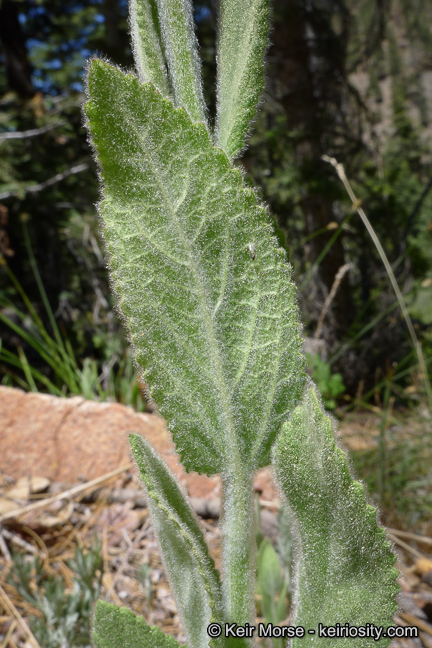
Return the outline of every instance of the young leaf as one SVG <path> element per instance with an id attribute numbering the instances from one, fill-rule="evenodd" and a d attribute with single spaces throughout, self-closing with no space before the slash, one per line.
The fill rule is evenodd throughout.
<path id="1" fill-rule="evenodd" d="M 86 107 L 90 129 L 98 155 L 104 187 L 104 199 L 100 207 L 111 257 L 113 283 L 121 298 L 119 306 L 130 328 L 138 363 L 144 370 L 143 377 L 168 424 L 186 469 L 211 474 L 228 471 L 233 475 L 240 465 L 247 472 L 269 464 L 271 444 L 303 392 L 304 374 L 294 289 L 290 268 L 275 241 L 269 218 L 251 190 L 244 188 L 240 171 L 232 169 L 224 152 L 213 147 L 203 124 L 193 124 L 185 109 L 177 109 L 150 84 L 141 85 L 136 78 L 95 59 L 91 64 L 88 84 L 90 99 Z"/>
<path id="2" fill-rule="evenodd" d="M 158 7 L 160 22 L 170 78 L 173 87 L 176 106 L 186 108 L 193 121 L 206 123 L 204 102 L 201 77 L 201 68 L 197 48 L 197 41 L 195 35 L 192 4 L 190 0 L 156 0 Z"/>
<path id="3" fill-rule="evenodd" d="M 189 648 L 201 648 L 208 645 L 207 625 L 211 622 L 224 624 L 222 596 L 219 576 L 209 555 L 207 545 L 197 521 L 176 480 L 162 460 L 147 441 L 137 434 L 130 434 L 130 444 L 143 481 L 147 488 L 149 509 L 154 530 L 157 537 L 168 577 L 187 638 Z M 223 639 L 212 641 L 213 646 L 223 645 Z"/>
<path id="4" fill-rule="evenodd" d="M 161 629 L 155 626 L 148 626 L 143 617 L 137 616 L 126 607 L 121 607 L 99 600 L 96 607 L 93 623 L 92 639 L 94 648 L 175 648 L 179 648 L 180 644 L 172 637 L 163 633 Z"/>
<path id="5" fill-rule="evenodd" d="M 163 95 L 168 96 L 170 93 L 167 75 L 166 64 L 161 41 L 161 36 L 156 3 L 156 0 L 130 0 L 130 21 L 133 53 L 138 76 L 142 82 L 151 81 L 160 90 Z"/>
<path id="6" fill-rule="evenodd" d="M 260 545 L 257 558 L 257 577 L 259 588 L 262 598 L 262 609 L 266 622 L 277 625 L 285 619 L 287 615 L 286 592 L 286 584 L 281 572 L 281 566 L 278 556 L 269 539 L 265 538 Z"/>
<path id="7" fill-rule="evenodd" d="M 273 458 L 277 480 L 294 514 L 298 532 L 297 597 L 296 613 L 293 623 L 307 629 L 315 629 L 316 633 L 294 641 L 294 648 L 313 646 L 334 648 L 336 642 L 342 648 L 353 647 L 353 638 L 318 638 L 317 628 L 319 623 L 325 626 L 348 623 L 357 626 L 372 624 L 378 627 L 391 625 L 397 606 L 394 599 L 399 589 L 396 583 L 397 571 L 394 567 L 395 557 L 386 539 L 384 529 L 377 525 L 375 509 L 366 503 L 362 484 L 351 480 L 344 453 L 335 446 L 330 420 L 322 412 L 314 391 L 310 387 L 302 405 L 296 408 L 289 422 L 284 425 L 275 445 Z M 373 637 L 355 639 L 355 645 L 364 648 L 378 645 Z M 379 645 L 386 646 L 390 640 L 382 637 Z"/>
<path id="8" fill-rule="evenodd" d="M 269 20 L 269 0 L 221 0 L 217 58 L 217 116 L 216 141 L 227 153 L 229 158 L 235 157 L 244 146 L 250 123 L 255 117 L 257 105 L 264 86 L 264 55 L 268 42 Z"/>

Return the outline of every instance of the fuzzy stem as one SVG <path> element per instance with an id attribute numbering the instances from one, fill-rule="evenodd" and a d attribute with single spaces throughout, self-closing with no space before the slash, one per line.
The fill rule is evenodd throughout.
<path id="1" fill-rule="evenodd" d="M 253 594 L 255 586 L 255 561 L 256 555 L 253 490 L 252 485 L 253 474 L 248 467 L 240 465 L 233 466 L 229 473 L 223 474 L 224 502 L 224 510 L 222 524 L 222 547 L 224 574 L 224 591 L 225 609 L 227 622 L 239 625 L 254 624 L 255 610 Z M 236 639 L 236 646 L 240 647 L 253 645 L 255 641 L 246 639 L 242 640 Z"/>

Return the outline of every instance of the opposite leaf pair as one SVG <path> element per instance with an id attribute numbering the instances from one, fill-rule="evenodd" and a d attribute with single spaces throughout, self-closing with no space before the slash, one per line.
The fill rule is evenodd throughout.
<path id="1" fill-rule="evenodd" d="M 149 496 L 149 509 L 190 648 L 249 645 L 249 639 L 208 638 L 208 623 L 254 624 L 255 562 L 253 472 L 270 463 L 273 454 L 276 476 L 294 516 L 298 540 L 296 612 L 291 622 L 315 629 L 318 623 L 389 624 L 394 610 L 395 580 L 394 559 L 383 531 L 376 526 L 375 511 L 364 502 L 363 488 L 350 479 L 343 453 L 335 449 L 330 423 L 324 416 L 311 387 L 302 395 L 307 383 L 291 269 L 274 236 L 270 218 L 229 160 L 241 148 L 259 93 L 269 3 L 223 1 L 221 8 L 218 69 L 218 114 L 214 145 L 206 127 L 190 4 L 184 0 L 152 0 L 131 5 L 134 51 L 141 80 L 153 79 L 159 89 L 96 59 L 90 64 L 86 112 L 101 171 L 104 199 L 100 206 L 120 313 L 125 318 L 143 377 L 171 432 L 186 469 L 222 476 L 224 492 L 222 530 L 223 578 L 217 573 L 198 524 L 180 488 L 153 450 L 139 436 L 131 435 L 131 446 Z M 93 640 L 97 648 L 174 645 L 129 613 L 100 602 L 96 610 Z M 316 645 L 318 638 L 309 634 L 298 646 Z M 357 640 L 359 648 L 373 644 Z M 353 645 L 340 639 L 340 646 Z"/>
<path id="2" fill-rule="evenodd" d="M 150 84 L 141 85 L 138 80 L 98 61 L 91 62 L 87 114 L 102 170 L 105 196 L 100 208 L 111 258 L 112 275 L 121 311 L 129 326 L 138 364 L 143 368 L 143 377 L 167 422 L 186 469 L 211 474 L 222 473 L 225 488 L 224 545 L 225 568 L 224 595 L 226 616 L 242 624 L 251 620 L 254 583 L 253 515 L 252 472 L 270 463 L 270 449 L 281 426 L 301 397 L 305 375 L 291 270 L 273 235 L 270 219 L 252 191 L 244 188 L 240 171 L 232 168 L 224 152 L 214 147 L 203 124 L 194 124 L 184 109 L 177 109 Z M 248 248 L 252 243 L 255 251 L 253 259 Z"/>

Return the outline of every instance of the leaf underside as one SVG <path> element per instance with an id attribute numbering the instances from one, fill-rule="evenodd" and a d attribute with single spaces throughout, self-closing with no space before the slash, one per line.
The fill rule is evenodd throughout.
<path id="1" fill-rule="evenodd" d="M 129 4 L 130 8 L 130 19 L 132 42 L 135 63 L 140 81 L 152 81 L 157 88 L 166 96 L 170 94 L 169 81 L 168 83 L 166 64 L 162 43 L 157 10 L 156 0 L 148 0 L 146 3 L 139 0 L 130 0 Z"/>
<path id="2" fill-rule="evenodd" d="M 172 637 L 164 634 L 161 629 L 155 626 L 148 626 L 143 617 L 137 616 L 126 607 L 122 608 L 99 599 L 97 603 L 93 623 L 92 639 L 94 648 L 140 648 L 179 648 L 180 644 Z"/>
<path id="3" fill-rule="evenodd" d="M 269 20 L 269 0 L 221 0 L 217 59 L 218 63 L 217 74 L 217 87 L 218 91 L 216 141 L 227 153 L 228 157 L 236 157 L 244 146 L 251 121 L 255 118 L 257 105 L 264 87 L 264 55 L 268 42 Z"/>
<path id="4" fill-rule="evenodd" d="M 218 572 L 216 571 L 213 560 L 209 555 L 206 542 L 193 512 L 183 494 L 177 481 L 163 461 L 147 441 L 137 434 L 131 434 L 129 438 L 132 450 L 148 495 L 148 504 L 153 528 L 159 543 L 165 568 L 188 641 L 189 648 L 200 648 L 208 645 L 207 627 L 210 622 L 223 624 L 223 610 L 222 595 Z M 215 647 L 225 645 L 223 638 L 214 640 L 209 644 Z"/>
<path id="5" fill-rule="evenodd" d="M 319 622 L 326 626 L 339 624 L 389 626 L 397 607 L 394 599 L 400 589 L 396 583 L 397 571 L 393 565 L 396 559 L 386 538 L 384 529 L 377 525 L 375 509 L 366 503 L 363 485 L 351 479 L 343 450 L 336 448 L 329 418 L 323 414 L 313 389 L 309 389 L 301 406 L 295 409 L 289 422 L 284 425 L 275 445 L 273 457 L 277 481 L 292 510 L 298 536 L 296 613 L 293 623 L 307 629 L 317 629 Z M 372 638 L 319 638 L 317 634 L 294 640 L 293 648 L 305 648 L 309 646 L 350 648 L 354 645 L 360 648 L 388 645 L 390 639 L 384 638 L 377 642 Z"/>
<path id="6" fill-rule="evenodd" d="M 269 464 L 271 444 L 303 392 L 304 371 L 295 294 L 284 252 L 277 247 L 270 219 L 252 191 L 244 187 L 240 171 L 232 168 L 223 150 L 213 147 L 204 124 L 193 124 L 185 109 L 175 109 L 171 101 L 162 97 L 152 84 L 140 84 L 137 79 L 95 59 L 91 64 L 88 84 L 90 99 L 86 106 L 89 127 L 100 163 L 104 198 L 100 208 L 110 255 L 114 288 L 120 297 L 119 308 L 127 322 L 143 378 L 168 425 L 186 469 L 209 474 L 220 473 L 239 462 L 254 470 Z"/>
<path id="7" fill-rule="evenodd" d="M 184 107 L 195 121 L 206 122 L 205 109 L 201 76 L 201 68 L 193 17 L 193 5 L 191 0 L 156 0 L 161 30 L 171 83 L 174 92 L 175 104 Z"/>

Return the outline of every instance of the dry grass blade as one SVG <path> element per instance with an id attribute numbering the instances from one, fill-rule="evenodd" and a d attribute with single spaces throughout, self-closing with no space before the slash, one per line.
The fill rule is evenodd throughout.
<path id="1" fill-rule="evenodd" d="M 429 635 L 432 636 L 432 626 L 428 623 L 419 618 L 413 614 L 408 612 L 400 612 L 399 615 L 402 619 L 408 622 L 411 626 L 413 625 Z"/>
<path id="2" fill-rule="evenodd" d="M 0 550 L 1 552 L 4 556 L 7 562 L 11 562 L 11 555 L 4 539 L 3 534 L 3 530 L 0 526 Z"/>
<path id="3" fill-rule="evenodd" d="M 413 540 L 419 543 L 428 545 L 432 547 L 432 537 L 423 536 L 416 534 L 391 528 L 387 528 L 387 531 L 393 535 L 399 537 Z"/>
<path id="4" fill-rule="evenodd" d="M 265 508 L 280 510 L 281 506 L 279 502 L 268 501 L 266 500 L 260 500 L 260 505 Z"/>
<path id="5" fill-rule="evenodd" d="M 14 620 L 11 625 L 2 643 L 0 648 L 7 648 L 9 644 L 9 641 L 18 624 L 16 620 Z"/>
<path id="6" fill-rule="evenodd" d="M 399 538 L 392 534 L 393 533 L 388 532 L 388 536 L 394 543 L 403 548 L 407 551 L 413 555 L 414 555 L 419 558 L 423 558 L 423 556 L 420 552 L 409 545 Z"/>
<path id="7" fill-rule="evenodd" d="M 43 560 L 44 568 L 47 569 L 49 565 L 49 553 L 48 549 L 46 545 L 40 536 L 31 528 L 27 526 L 23 525 L 22 529 L 32 537 L 40 549 L 42 558 Z"/>
<path id="8" fill-rule="evenodd" d="M 350 264 L 348 263 L 339 268 L 330 291 L 326 299 L 320 315 L 316 330 L 314 335 L 314 339 L 319 339 L 323 323 L 329 308 L 346 273 L 350 268 Z"/>
<path id="9" fill-rule="evenodd" d="M 134 465 L 130 463 L 126 465 L 90 481 L 72 488 L 67 491 L 63 492 L 51 497 L 13 510 L 6 513 L 0 517 L 0 523 L 10 519 L 16 518 L 22 515 L 44 507 L 61 499 L 69 498 L 86 491 L 86 490 L 106 481 L 130 469 Z"/>
<path id="10" fill-rule="evenodd" d="M 0 598 L 5 608 L 16 620 L 19 625 L 26 635 L 29 641 L 34 648 L 40 648 L 40 646 L 30 629 L 26 622 L 21 615 L 2 587 L 0 584 Z"/>
<path id="11" fill-rule="evenodd" d="M 415 349 L 418 357 L 420 367 L 422 372 L 430 410 L 432 413 L 432 389 L 429 381 L 427 369 L 423 354 L 422 348 L 416 334 L 403 297 L 392 269 L 384 250 L 371 224 L 354 193 L 345 173 L 343 165 L 337 162 L 335 158 L 324 155 L 321 160 L 329 163 L 334 167 L 348 194 L 352 202 L 353 206 L 356 210 L 372 239 L 384 265 L 399 304 Z"/>

